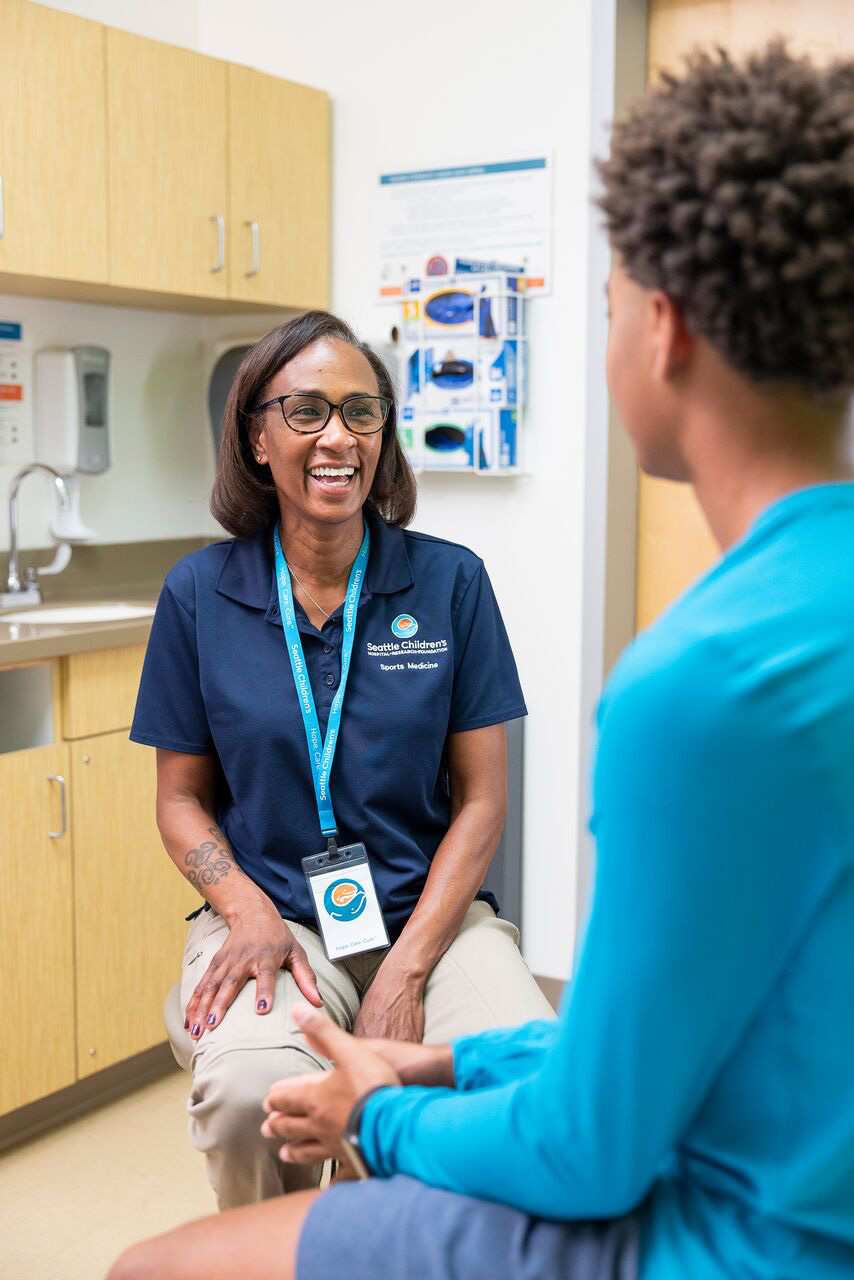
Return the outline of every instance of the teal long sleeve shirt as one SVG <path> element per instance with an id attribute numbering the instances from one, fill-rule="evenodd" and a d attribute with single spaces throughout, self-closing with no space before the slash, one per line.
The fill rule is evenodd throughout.
<path id="1" fill-rule="evenodd" d="M 598 855 L 594 899 L 578 969 L 557 1021 L 463 1039 L 453 1048 L 457 1089 L 400 1088 L 380 1091 L 366 1106 L 362 1133 L 369 1162 L 382 1177 L 401 1171 L 436 1186 L 558 1220 L 600 1219 L 641 1212 L 643 1280 L 790 1277 L 794 1280 L 825 1280 L 854 1272 L 854 484 L 801 490 L 771 507 L 715 568 L 627 651 L 610 680 L 599 711 L 592 822 Z"/>

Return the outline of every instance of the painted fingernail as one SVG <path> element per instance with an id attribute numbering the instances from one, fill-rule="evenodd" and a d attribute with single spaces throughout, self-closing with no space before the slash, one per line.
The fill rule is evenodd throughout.
<path id="1" fill-rule="evenodd" d="M 197 1023 L 193 1026 L 191 1034 L 194 1036 L 200 1034 L 201 1029 L 200 1024 Z"/>
<path id="2" fill-rule="evenodd" d="M 258 1001 L 256 1006 L 259 1011 L 267 1009 L 267 1000 L 263 998 Z"/>
<path id="3" fill-rule="evenodd" d="M 184 1024 L 184 1029 L 187 1030 L 189 1029 L 190 1025 L 189 1019 L 185 1019 Z"/>
<path id="4" fill-rule="evenodd" d="M 213 1025 L 216 1021 L 216 1014 L 211 1014 L 207 1019 L 208 1025 Z"/>

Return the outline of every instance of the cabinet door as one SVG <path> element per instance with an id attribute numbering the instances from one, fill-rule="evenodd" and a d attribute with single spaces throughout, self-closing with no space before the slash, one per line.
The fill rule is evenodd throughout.
<path id="1" fill-rule="evenodd" d="M 107 194 L 104 28 L 96 23 L 20 0 L 0 0 L 0 83 L 3 93 L 3 108 L 0 112 L 0 169 L 3 229 L 0 238 L 0 272 L 102 283 L 108 279 Z"/>
<path id="2" fill-rule="evenodd" d="M 0 1056 L 0 1113 L 8 1112 L 75 1082 L 71 840 L 67 832 L 70 812 L 63 823 L 62 778 L 68 780 L 68 748 L 62 745 L 31 749 L 0 755 L 0 865 L 3 874 L 0 901 L 0 1027 L 3 1035 Z"/>
<path id="3" fill-rule="evenodd" d="M 227 168 L 226 64 L 191 52 L 109 28 L 107 32 L 107 59 L 111 246 L 111 282 L 118 286 L 208 297 L 226 297 L 228 290 L 227 265 L 221 266 L 219 235 L 225 239 Z"/>
<path id="4" fill-rule="evenodd" d="M 163 848 L 155 820 L 155 751 L 128 741 L 126 730 L 74 742 L 70 747 L 74 820 L 75 897 L 75 939 L 78 1000 L 77 1071 L 81 1078 L 166 1040 L 161 1009 L 168 990 L 179 976 L 186 925 L 183 917 L 201 901 L 176 869 Z"/>
<path id="5" fill-rule="evenodd" d="M 231 296 L 236 299 L 305 309 L 329 306 L 330 254 L 330 106 L 327 94 L 238 66 L 229 66 L 230 109 Z M 257 239 L 253 258 L 253 233 Z"/>
<path id="6" fill-rule="evenodd" d="M 107 650 L 97 650 L 69 655 L 60 659 L 62 678 L 61 686 L 62 734 L 64 739 L 83 738 L 131 726 L 146 647 L 142 644 Z"/>

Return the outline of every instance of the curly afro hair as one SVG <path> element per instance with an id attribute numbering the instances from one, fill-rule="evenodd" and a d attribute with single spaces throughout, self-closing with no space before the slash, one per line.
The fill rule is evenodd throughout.
<path id="1" fill-rule="evenodd" d="M 605 189 L 597 201 L 605 215 L 611 241 L 629 277 L 644 287 L 662 289 L 683 312 L 688 327 L 708 340 L 728 364 L 754 382 L 796 383 L 813 395 L 836 396 L 854 387 L 854 61 L 843 61 L 824 68 L 792 56 L 778 40 L 739 66 L 721 49 L 690 55 L 684 76 L 668 75 L 613 127 L 611 157 L 597 165 Z"/>

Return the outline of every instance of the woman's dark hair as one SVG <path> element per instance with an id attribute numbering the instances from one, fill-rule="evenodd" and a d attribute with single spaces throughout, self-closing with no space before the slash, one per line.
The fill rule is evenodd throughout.
<path id="1" fill-rule="evenodd" d="M 693 53 L 682 76 L 668 74 L 614 126 L 610 158 L 598 165 L 605 190 L 599 199 L 614 246 L 629 277 L 644 287 L 662 289 L 682 311 L 688 326 L 708 340 L 731 366 L 755 382 L 795 383 L 815 394 L 837 395 L 854 386 L 854 61 L 842 61 L 824 68 L 791 54 L 777 41 L 738 65 L 723 51 Z"/>
<path id="2" fill-rule="evenodd" d="M 238 538 L 248 538 L 273 525 L 278 515 L 278 501 L 269 466 L 256 463 L 248 433 L 254 407 L 265 399 L 265 388 L 275 374 L 302 351 L 321 339 L 337 339 L 350 345 L 364 356 L 375 374 L 380 394 L 391 400 L 391 410 L 383 429 L 379 461 L 367 502 L 390 524 L 403 527 L 411 521 L 416 505 L 416 482 L 398 438 L 394 390 L 388 370 L 373 350 L 357 338 L 346 322 L 325 311 L 310 311 L 268 333 L 247 352 L 238 369 L 224 411 L 219 460 L 211 497 L 211 513 L 226 530 Z"/>

